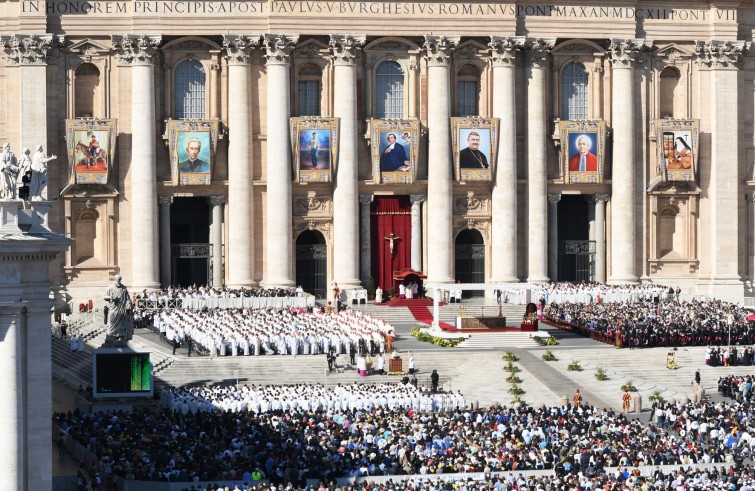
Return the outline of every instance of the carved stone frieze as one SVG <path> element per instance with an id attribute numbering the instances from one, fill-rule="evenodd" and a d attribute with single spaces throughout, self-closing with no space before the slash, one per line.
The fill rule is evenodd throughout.
<path id="1" fill-rule="evenodd" d="M 329 41 L 329 49 L 331 58 L 336 65 L 351 65 L 355 64 L 361 50 L 365 43 L 366 36 L 354 36 L 348 35 L 344 36 L 336 35 L 331 35 Z"/>
<path id="2" fill-rule="evenodd" d="M 428 61 L 428 64 L 432 66 L 442 66 L 447 65 L 450 63 L 452 51 L 458 42 L 458 38 L 453 38 L 442 36 L 426 35 L 424 45 L 425 55 Z"/>
<path id="3" fill-rule="evenodd" d="M 271 65 L 284 65 L 290 63 L 291 54 L 298 40 L 298 35 L 285 35 L 265 34 L 263 41 L 265 49 L 266 64 Z"/>
<path id="4" fill-rule="evenodd" d="M 695 53 L 699 64 L 704 67 L 715 69 L 737 69 L 741 68 L 745 53 L 749 50 L 751 43 L 743 41 L 695 41 Z"/>
<path id="5" fill-rule="evenodd" d="M 295 211 L 297 215 L 305 216 L 308 215 L 330 215 L 332 212 L 332 201 L 325 197 L 314 195 L 298 198 L 295 200 Z"/>
<path id="6" fill-rule="evenodd" d="M 113 45 L 116 51 L 116 55 L 121 63 L 135 65 L 147 65 L 154 64 L 159 51 L 159 46 L 162 41 L 162 37 L 158 35 L 153 36 L 143 35 L 128 35 L 124 36 L 112 36 Z"/>
<path id="7" fill-rule="evenodd" d="M 488 44 L 489 48 L 490 57 L 494 66 L 515 66 L 516 62 L 517 52 L 524 47 L 525 37 L 501 37 L 493 36 Z"/>
<path id="8" fill-rule="evenodd" d="M 234 65 L 242 65 L 249 64 L 251 56 L 255 49 L 259 44 L 260 40 L 259 36 L 249 35 L 223 35 L 223 44 L 229 64 Z"/>
<path id="9" fill-rule="evenodd" d="M 612 39 L 609 48 L 610 57 L 614 68 L 632 68 L 636 62 L 639 61 L 640 55 L 647 51 L 643 40 L 639 39 Z"/>
<path id="10" fill-rule="evenodd" d="M 40 35 L 25 35 L 16 34 L 9 36 L 0 36 L 0 45 L 5 53 L 7 65 L 35 65 L 56 64 L 60 48 L 63 46 L 63 37 L 50 34 Z"/>
<path id="11" fill-rule="evenodd" d="M 490 211 L 490 203 L 488 197 L 479 197 L 471 194 L 466 196 L 456 198 L 454 201 L 454 210 L 455 214 L 465 214 L 484 215 L 488 215 Z"/>

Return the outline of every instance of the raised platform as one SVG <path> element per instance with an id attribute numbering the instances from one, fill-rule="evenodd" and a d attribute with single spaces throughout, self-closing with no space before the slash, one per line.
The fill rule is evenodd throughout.
<path id="1" fill-rule="evenodd" d="M 433 306 L 433 300 L 426 298 L 406 299 L 402 299 L 395 297 L 390 300 L 381 304 L 376 305 L 382 305 L 394 307 L 412 307 L 423 306 L 428 307 Z M 442 306 L 446 305 L 445 301 L 438 304 Z"/>

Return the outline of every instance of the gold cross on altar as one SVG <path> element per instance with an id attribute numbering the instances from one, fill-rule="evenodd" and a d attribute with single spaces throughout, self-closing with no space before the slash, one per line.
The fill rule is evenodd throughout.
<path id="1" fill-rule="evenodd" d="M 397 235 L 396 237 L 392 231 L 388 236 L 384 237 L 385 240 L 389 241 L 389 249 L 392 256 L 394 252 L 394 242 L 401 239 Z"/>

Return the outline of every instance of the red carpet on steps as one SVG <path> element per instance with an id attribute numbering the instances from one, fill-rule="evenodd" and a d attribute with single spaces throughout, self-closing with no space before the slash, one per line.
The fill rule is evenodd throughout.
<path id="1" fill-rule="evenodd" d="M 423 305 L 418 305 L 406 305 L 409 309 L 416 321 L 431 325 L 433 321 L 433 315 L 427 307 Z M 458 330 L 455 326 L 444 322 L 439 322 L 439 325 L 442 330 L 449 331 L 457 332 Z"/>

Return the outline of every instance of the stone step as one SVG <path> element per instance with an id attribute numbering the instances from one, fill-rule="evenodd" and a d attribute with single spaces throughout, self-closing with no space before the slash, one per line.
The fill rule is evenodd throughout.
<path id="1" fill-rule="evenodd" d="M 549 334 L 541 332 L 536 333 L 530 332 L 504 332 L 502 333 L 471 333 L 469 338 L 465 341 L 456 346 L 459 348 L 472 349 L 497 348 L 528 348 L 540 346 L 532 337 L 536 334 L 542 337 L 550 337 Z"/>

